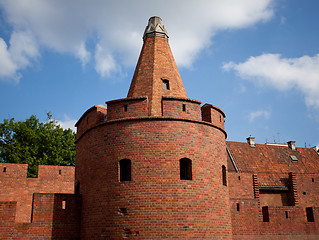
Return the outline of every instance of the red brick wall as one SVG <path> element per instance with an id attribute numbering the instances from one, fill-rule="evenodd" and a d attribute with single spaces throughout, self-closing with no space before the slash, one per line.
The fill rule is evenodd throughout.
<path id="1" fill-rule="evenodd" d="M 299 201 L 299 205 L 305 207 L 312 207 L 314 206 L 319 207 L 319 174 L 296 174 L 297 196 L 298 194 Z M 319 223 L 319 219 L 318 217 L 318 221 Z"/>
<path id="2" fill-rule="evenodd" d="M 206 105 L 202 106 L 202 120 L 208 122 L 209 122 L 222 129 L 224 129 L 225 116 L 224 112 L 220 109 L 214 106 L 209 104 L 204 104 Z"/>
<path id="3" fill-rule="evenodd" d="M 107 113 L 107 119 L 108 121 L 121 119 L 126 118 L 140 117 L 144 117 L 148 116 L 148 100 L 145 96 L 140 98 L 134 98 L 130 99 L 130 98 L 123 99 L 107 102 L 108 106 Z M 126 110 L 125 112 L 124 106 L 126 106 Z"/>
<path id="4" fill-rule="evenodd" d="M 15 220 L 16 206 L 16 202 L 0 202 L 0 239 L 3 240 L 15 239 L 28 240 L 46 240 L 52 239 L 75 240 L 79 239 L 80 225 L 80 207 L 81 201 L 80 196 L 69 194 L 34 194 L 32 205 L 32 223 L 17 223 Z M 62 209 L 61 201 L 66 201 L 66 208 Z"/>
<path id="5" fill-rule="evenodd" d="M 39 166 L 38 178 L 27 178 L 27 164 L 16 164 L 0 163 L 0 187 L 0 201 L 16 201 L 17 205 L 16 222 L 30 222 L 31 220 L 32 199 L 33 193 L 74 193 L 74 167 L 62 166 Z M 4 167 L 6 168 L 6 172 L 2 172 Z M 59 174 L 59 170 L 61 170 L 61 174 Z"/>
<path id="6" fill-rule="evenodd" d="M 109 123 L 104 124 L 89 131 L 77 142 L 76 181 L 80 181 L 80 192 L 83 197 L 81 239 L 119 239 L 127 234 L 133 239 L 215 239 L 220 238 L 231 239 L 231 225 L 229 203 L 228 187 L 222 185 L 222 165 L 227 165 L 225 140 L 224 133 L 208 124 L 195 122 L 164 119 L 145 119 Z M 132 160 L 132 182 L 119 182 L 119 161 L 126 158 Z M 179 160 L 186 157 L 192 160 L 193 174 L 193 180 L 180 180 Z M 127 215 L 120 213 L 119 208 L 127 208 Z"/>
<path id="7" fill-rule="evenodd" d="M 165 117 L 171 117 L 189 119 L 200 121 L 201 119 L 201 111 L 200 102 L 198 101 L 193 101 L 189 99 L 185 99 L 171 98 L 163 97 L 162 102 L 162 115 Z M 185 109 L 183 109 L 183 104 L 185 105 Z"/>
<path id="8" fill-rule="evenodd" d="M 318 178 L 318 174 L 296 174 L 296 184 L 292 184 L 297 187 L 297 198 L 298 206 L 268 206 L 269 216 L 269 222 L 263 222 L 262 211 L 258 197 L 254 198 L 252 176 L 250 173 L 228 173 L 228 179 L 230 195 L 230 204 L 232 220 L 232 226 L 234 239 L 315 239 L 319 239 L 319 224 L 318 187 L 315 182 Z M 306 207 L 313 207 L 313 210 L 315 222 L 307 222 L 306 213 Z M 266 173 L 261 174 L 262 179 L 267 179 Z M 242 180 L 237 180 L 239 175 Z M 289 176 L 286 172 L 283 176 Z M 306 196 L 302 193 L 306 190 Z"/>
<path id="9" fill-rule="evenodd" d="M 78 138 L 89 128 L 91 128 L 99 124 L 104 122 L 104 118 L 106 113 L 107 113 L 107 109 L 105 106 L 101 105 L 98 105 L 94 106 L 89 109 L 84 113 L 76 124 L 77 130 L 77 138 Z"/>

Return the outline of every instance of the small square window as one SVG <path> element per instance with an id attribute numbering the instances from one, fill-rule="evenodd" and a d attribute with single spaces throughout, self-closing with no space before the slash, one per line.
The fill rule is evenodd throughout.
<path id="1" fill-rule="evenodd" d="M 164 79 L 162 80 L 163 82 L 163 89 L 168 90 L 170 90 L 169 81 L 169 80 Z"/>

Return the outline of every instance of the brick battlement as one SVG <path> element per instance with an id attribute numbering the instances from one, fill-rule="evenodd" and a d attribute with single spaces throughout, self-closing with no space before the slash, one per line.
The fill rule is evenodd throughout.
<path id="1" fill-rule="evenodd" d="M 58 177 L 63 179 L 67 181 L 73 181 L 74 183 L 74 167 L 70 166 L 61 166 L 43 165 L 39 165 L 38 168 L 38 175 L 36 179 L 55 179 Z M 28 164 L 3 163 L 0 163 L 0 179 L 3 178 L 27 178 L 27 176 Z"/>
<path id="2" fill-rule="evenodd" d="M 54 166 L 40 165 L 38 168 L 38 178 L 27 178 L 27 164 L 0 163 L 0 201 L 16 201 L 17 205 L 16 222 L 31 222 L 32 199 L 34 193 L 74 193 L 74 178 L 75 168 L 70 166 Z"/>
<path id="3" fill-rule="evenodd" d="M 212 105 L 206 104 L 202 107 L 200 106 L 201 102 L 196 100 L 181 97 L 163 96 L 161 103 L 161 116 L 150 116 L 148 111 L 150 103 L 147 96 L 142 96 L 140 97 L 133 97 L 114 100 L 106 102 L 108 107 L 100 106 L 101 105 L 94 106 L 85 112 L 77 123 L 77 142 L 81 137 L 81 136 L 89 130 L 103 124 L 112 123 L 115 121 L 127 121 L 147 119 L 159 119 L 163 120 L 163 118 L 190 121 L 195 121 L 210 125 L 224 132 L 226 137 L 226 133 L 224 129 L 225 115 L 222 110 Z"/>

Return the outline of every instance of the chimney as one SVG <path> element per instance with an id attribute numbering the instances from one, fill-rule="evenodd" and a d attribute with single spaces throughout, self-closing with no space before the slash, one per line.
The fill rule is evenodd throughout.
<path id="1" fill-rule="evenodd" d="M 292 151 L 296 151 L 295 141 L 291 141 L 287 142 L 288 146 Z"/>
<path id="2" fill-rule="evenodd" d="M 255 142 L 255 137 L 249 137 L 247 138 L 246 139 L 248 144 L 252 147 L 256 147 Z"/>

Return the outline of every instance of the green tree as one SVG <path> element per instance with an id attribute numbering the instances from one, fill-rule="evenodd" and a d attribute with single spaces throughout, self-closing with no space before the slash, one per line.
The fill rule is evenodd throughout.
<path id="1" fill-rule="evenodd" d="M 56 121 L 52 120 L 52 115 L 47 113 L 48 121 L 41 123 L 37 117 L 33 115 L 24 121 L 17 121 L 13 118 L 9 119 L 4 119 L 3 123 L 0 123 L 0 162 L 11 163 L 19 163 L 28 164 L 28 177 L 36 177 L 37 173 L 38 165 L 58 165 L 62 166 L 64 165 L 75 166 L 75 133 L 70 129 L 64 130 L 58 125 Z"/>

